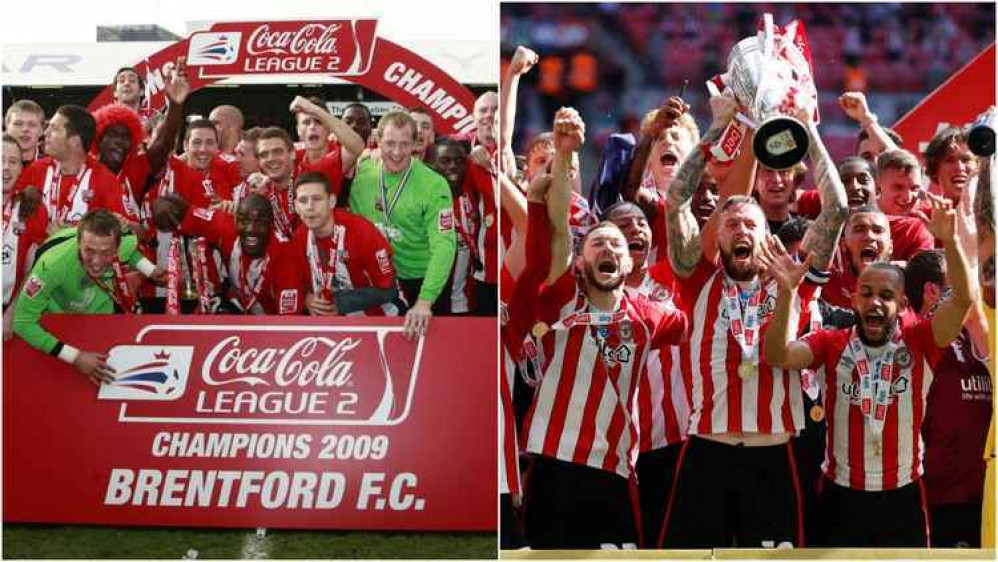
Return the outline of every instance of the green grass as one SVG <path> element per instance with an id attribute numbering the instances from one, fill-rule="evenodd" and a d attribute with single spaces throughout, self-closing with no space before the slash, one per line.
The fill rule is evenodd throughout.
<path id="1" fill-rule="evenodd" d="M 242 559 L 244 545 L 253 532 L 249 530 L 211 530 L 32 525 L 3 525 L 3 558 L 108 558 L 179 559 L 190 549 L 198 550 L 200 559 Z M 496 558 L 496 538 L 494 533 L 389 533 L 268 530 L 262 545 L 270 559 L 318 558 Z"/>

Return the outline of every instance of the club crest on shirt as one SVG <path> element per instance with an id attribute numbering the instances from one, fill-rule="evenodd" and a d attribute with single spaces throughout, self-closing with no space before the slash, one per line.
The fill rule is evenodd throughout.
<path id="1" fill-rule="evenodd" d="M 625 341 L 631 341 L 633 336 L 633 331 L 632 324 L 630 320 L 625 319 L 620 322 L 619 331 L 620 338 Z"/>
<path id="2" fill-rule="evenodd" d="M 895 360 L 898 366 L 902 369 L 910 369 L 913 363 L 913 356 L 906 346 L 903 345 L 898 347 L 897 351 L 895 353 Z"/>
<path id="3" fill-rule="evenodd" d="M 13 255 L 13 249 L 11 245 L 5 244 L 2 250 L 2 265 L 8 265 L 12 263 Z"/>

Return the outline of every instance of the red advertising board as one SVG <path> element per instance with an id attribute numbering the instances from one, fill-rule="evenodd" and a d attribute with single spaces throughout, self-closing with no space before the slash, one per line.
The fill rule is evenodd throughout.
<path id="1" fill-rule="evenodd" d="M 3 346 L 4 521 L 133 525 L 406 530 L 494 530 L 496 526 L 496 320 L 436 318 L 426 338 L 414 343 L 403 338 L 400 320 L 257 317 L 76 316 L 51 314 L 43 322 L 54 334 L 82 349 L 109 350 L 109 363 L 117 369 L 117 382 L 97 388 L 72 367 L 15 339 Z"/>
<path id="2" fill-rule="evenodd" d="M 897 121 L 893 128 L 904 138 L 903 148 L 921 156 L 925 147 L 938 130 L 940 124 L 946 123 L 955 126 L 961 126 L 971 122 L 990 106 L 996 104 L 995 73 L 995 45 L 992 43 L 920 102 L 917 106 Z"/>
<path id="3" fill-rule="evenodd" d="M 338 77 L 372 90 L 405 107 L 421 106 L 427 109 L 438 132 L 446 134 L 471 131 L 475 127 L 473 109 L 475 98 L 471 91 L 427 60 L 401 46 L 376 36 L 377 19 L 352 20 L 243 22 L 220 22 L 133 64 L 147 84 L 146 97 L 151 108 L 159 110 L 165 107 L 164 81 L 178 57 L 185 56 L 188 69 L 188 80 L 193 91 L 228 77 L 254 75 L 319 74 Z M 112 87 L 108 86 L 89 105 L 94 110 L 113 101 Z"/>

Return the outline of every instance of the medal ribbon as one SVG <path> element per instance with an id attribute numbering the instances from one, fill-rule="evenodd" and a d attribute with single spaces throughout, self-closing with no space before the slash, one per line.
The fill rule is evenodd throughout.
<path id="1" fill-rule="evenodd" d="M 233 253 L 237 254 L 239 273 L 239 285 L 237 289 L 237 293 L 240 305 L 244 313 L 250 314 L 252 308 L 256 303 L 262 288 L 266 270 L 271 256 L 266 255 L 262 258 L 252 258 L 241 251 L 241 242 L 237 240 Z M 255 272 L 255 276 L 251 275 Z"/>
<path id="2" fill-rule="evenodd" d="M 280 203 L 278 197 L 276 185 L 271 182 L 271 187 L 268 191 L 268 197 L 271 203 L 274 213 L 274 217 L 275 227 L 282 240 L 289 240 L 293 234 L 291 226 L 291 219 Z M 294 204 L 292 187 L 289 182 L 287 193 L 288 208 L 293 212 Z"/>
<path id="3" fill-rule="evenodd" d="M 93 276 L 87 271 L 88 277 L 103 291 L 111 297 L 125 315 L 134 312 L 135 300 L 128 286 L 123 269 L 117 255 L 112 258 L 111 265 L 114 279 L 113 285 L 109 287 L 103 283 L 103 281 Z"/>
<path id="4" fill-rule="evenodd" d="M 167 295 L 166 314 L 171 315 L 180 315 L 180 294 L 181 260 L 180 256 L 181 252 L 181 240 L 179 234 L 175 233 L 171 237 L 170 245 L 168 255 L 166 272 L 167 278 Z"/>
<path id="5" fill-rule="evenodd" d="M 754 364 L 758 363 L 758 342 L 759 324 L 758 313 L 763 291 L 757 278 L 752 287 L 752 294 L 748 301 L 743 315 L 739 295 L 739 286 L 725 274 L 722 295 L 722 303 L 727 313 L 730 332 L 741 350 L 743 363 L 747 362 Z"/>
<path id="6" fill-rule="evenodd" d="M 894 333 L 889 342 L 881 359 L 871 364 L 863 345 L 858 336 L 858 327 L 853 327 L 850 338 L 848 353 L 853 361 L 860 378 L 860 389 L 861 411 L 867 421 L 874 436 L 879 437 L 882 433 L 887 411 L 890 392 L 895 369 L 895 355 L 900 342 L 900 329 L 896 325 Z"/>
<path id="7" fill-rule="evenodd" d="M 478 249 L 474 239 L 470 234 L 474 229 L 474 225 L 472 220 L 473 212 L 472 204 L 467 194 L 462 194 L 459 198 L 459 203 L 460 215 L 457 224 L 457 230 L 462 239 L 469 250 L 470 255 L 473 261 L 478 262 Z"/>
<path id="8" fill-rule="evenodd" d="M 385 172 L 383 164 L 380 170 L 380 183 L 382 194 L 382 200 L 384 205 L 383 212 L 385 219 L 386 226 L 391 225 L 391 216 L 395 207 L 398 202 L 405 187 L 410 174 L 412 170 L 412 163 L 410 160 L 410 165 L 401 177 L 396 192 L 390 204 L 388 200 L 388 193 L 389 189 L 385 180 Z"/>
<path id="9" fill-rule="evenodd" d="M 9 200 L 3 204 L 3 223 L 2 225 L 3 233 L 6 234 L 8 230 L 12 229 L 13 224 L 11 221 L 15 208 L 15 199 L 12 195 Z"/>
<path id="10" fill-rule="evenodd" d="M 61 224 L 65 224 L 73 208 L 80 189 L 85 183 L 88 188 L 91 170 L 87 165 L 83 164 L 70 189 L 69 196 L 65 205 L 61 204 L 61 167 L 58 163 L 54 163 L 47 170 L 44 196 L 46 200 L 46 206 L 51 220 Z"/>
<path id="11" fill-rule="evenodd" d="M 199 301 L 198 312 L 202 314 L 206 314 L 210 311 L 209 280 L 207 258 L 207 244 L 203 237 L 194 238 L 194 247 L 189 249 L 193 255 L 191 271 Z"/>
<path id="12" fill-rule="evenodd" d="M 332 291 L 335 283 L 338 265 L 338 257 L 342 255 L 346 228 L 341 225 L 335 225 L 333 234 L 334 240 L 333 249 L 330 253 L 328 262 L 324 262 L 321 258 L 317 239 L 312 231 L 308 230 L 307 256 L 311 272 L 312 285 L 313 291 L 325 300 L 332 301 L 333 295 Z"/>

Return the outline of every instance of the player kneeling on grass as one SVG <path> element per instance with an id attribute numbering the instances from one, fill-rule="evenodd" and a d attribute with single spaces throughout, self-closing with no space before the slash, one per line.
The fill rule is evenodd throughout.
<path id="1" fill-rule="evenodd" d="M 767 249 L 768 269 L 779 285 L 775 317 L 763 341 L 766 361 L 790 369 L 815 369 L 826 401 L 827 421 L 826 457 L 822 467 L 825 481 L 819 503 L 819 526 L 824 535 L 811 543 L 839 547 L 928 547 L 922 463 L 923 447 L 921 432 L 929 370 L 958 336 L 973 302 L 966 260 L 956 240 L 956 213 L 948 202 L 934 199 L 931 232 L 943 242 L 954 296 L 941 305 L 934 316 L 902 321 L 900 313 L 907 307 L 902 269 L 885 262 L 872 263 L 860 274 L 852 302 L 857 324 L 853 328 L 817 331 L 798 341 L 790 341 L 790 307 L 805 271 L 791 262 L 779 244 L 771 242 Z"/>
<path id="2" fill-rule="evenodd" d="M 107 354 L 77 349 L 61 341 L 41 327 L 39 321 L 43 313 L 104 314 L 133 312 L 135 305 L 134 290 L 126 279 L 123 263 L 131 266 L 146 276 L 158 280 L 163 276 L 163 271 L 157 268 L 138 251 L 138 238 L 128 230 L 123 230 L 120 220 L 110 211 L 103 209 L 88 212 L 77 226 L 57 232 L 40 248 L 30 276 L 23 286 L 15 310 L 14 331 L 33 347 L 70 363 L 96 384 L 112 382 L 114 370 L 106 364 Z"/>

